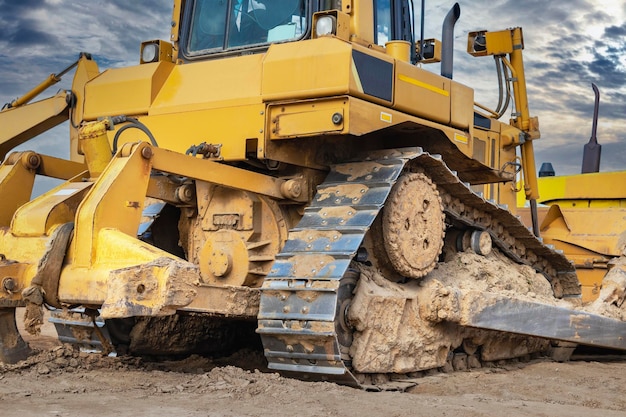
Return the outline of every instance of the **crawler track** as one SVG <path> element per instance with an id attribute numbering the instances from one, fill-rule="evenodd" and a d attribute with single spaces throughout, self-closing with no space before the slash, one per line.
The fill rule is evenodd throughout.
<path id="1" fill-rule="evenodd" d="M 446 214 L 446 221 L 488 231 L 495 245 L 504 253 L 519 262 L 528 264 L 544 274 L 558 292 L 571 296 L 579 294 L 578 282 L 572 265 L 564 256 L 545 246 L 506 209 L 484 199 L 459 180 L 455 173 L 449 170 L 438 155 L 431 155 L 417 148 L 385 151 L 372 155 L 366 160 L 335 165 L 323 183 L 318 186 L 317 193 L 298 225 L 289 232 L 288 240 L 263 284 L 257 332 L 261 335 L 267 360 L 271 369 L 297 374 L 299 378 L 321 379 L 354 386 L 360 385 L 350 369 L 350 360 L 340 342 L 342 334 L 338 318 L 341 314 L 340 284 L 374 220 L 384 205 L 394 184 L 407 165 L 419 165 L 431 178 L 440 192 Z"/>

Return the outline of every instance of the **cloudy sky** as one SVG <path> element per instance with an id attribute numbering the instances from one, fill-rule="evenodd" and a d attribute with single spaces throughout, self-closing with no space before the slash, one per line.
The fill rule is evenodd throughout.
<path id="1" fill-rule="evenodd" d="M 539 116 L 542 138 L 535 143 L 538 169 L 543 161 L 552 161 L 558 175 L 579 173 L 583 147 L 590 137 L 594 98 L 591 83 L 597 83 L 601 93 L 598 139 L 603 147 L 601 169 L 607 171 L 626 169 L 626 64 L 626 2 L 615 0 L 460 0 L 461 16 L 456 27 L 454 78 L 476 89 L 475 100 L 493 108 L 497 103 L 497 88 L 494 63 L 491 57 L 474 58 L 465 53 L 467 32 L 481 29 L 498 30 L 521 25 L 524 31 L 526 72 L 531 115 Z M 58 72 L 76 59 L 80 51 L 92 52 L 101 69 L 137 64 L 141 40 L 168 39 L 172 4 L 171 0 L 0 0 L 0 105 L 23 94 L 50 74 Z M 22 147 L 53 155 L 68 156 L 68 142 L 67 125 L 62 125 Z M 426 37 L 441 37 L 441 21 L 454 2 L 426 1 Z M 43 95 L 52 95 L 60 88 L 69 88 L 71 79 L 70 75 Z M 437 73 L 438 66 L 426 66 Z M 414 1 L 419 10 L 419 0 Z"/>

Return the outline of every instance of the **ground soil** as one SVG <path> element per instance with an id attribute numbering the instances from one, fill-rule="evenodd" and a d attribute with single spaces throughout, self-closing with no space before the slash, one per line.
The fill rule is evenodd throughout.
<path id="1" fill-rule="evenodd" d="M 17 365 L 0 365 L 0 401 L 3 417 L 96 415 L 100 417 L 115 416 L 192 416 L 221 417 L 248 416 L 460 416 L 501 416 L 506 413 L 513 416 L 626 416 L 626 359 L 613 356 L 559 363 L 543 359 L 454 373 L 438 373 L 423 378 L 407 392 L 368 392 L 321 382 L 305 382 L 281 377 L 264 369 L 263 357 L 257 352 L 241 351 L 228 358 L 210 359 L 194 356 L 179 361 L 157 362 L 135 358 L 109 358 L 94 354 L 80 353 L 58 343 L 51 325 L 45 325 L 40 336 L 27 337 L 32 347 L 40 351 L 35 357 Z"/>

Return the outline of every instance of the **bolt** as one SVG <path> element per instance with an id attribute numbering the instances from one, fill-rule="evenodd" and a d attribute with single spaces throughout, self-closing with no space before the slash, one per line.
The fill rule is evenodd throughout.
<path id="1" fill-rule="evenodd" d="M 143 158 L 147 159 L 151 159 L 153 155 L 152 149 L 149 147 L 145 147 L 141 150 L 141 154 Z"/>
<path id="2" fill-rule="evenodd" d="M 33 169 L 38 167 L 40 164 L 40 158 L 39 156 L 35 154 L 31 154 L 28 158 L 28 163 L 29 167 Z"/>
<path id="3" fill-rule="evenodd" d="M 178 199 L 182 202 L 188 203 L 192 201 L 195 195 L 195 191 L 192 185 L 190 184 L 186 184 L 182 185 L 176 189 L 176 195 Z"/>
<path id="4" fill-rule="evenodd" d="M 16 288 L 16 283 L 14 279 L 10 277 L 6 277 L 2 282 L 2 286 L 4 290 L 10 293 L 12 293 Z"/>
<path id="5" fill-rule="evenodd" d="M 337 125 L 341 124 L 343 120 L 343 116 L 342 114 L 337 112 L 333 114 L 331 119 L 333 124 Z"/>
<path id="6" fill-rule="evenodd" d="M 300 197 L 302 193 L 302 186 L 299 180 L 288 180 L 281 185 L 281 192 L 286 198 L 290 198 L 295 199 Z"/>

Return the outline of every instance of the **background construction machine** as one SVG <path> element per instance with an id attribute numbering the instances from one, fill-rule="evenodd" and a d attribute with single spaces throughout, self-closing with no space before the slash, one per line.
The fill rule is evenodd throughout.
<path id="1" fill-rule="evenodd" d="M 456 4 L 445 18 L 442 41 L 415 39 L 410 1 L 319 1 L 307 0 L 251 1 L 175 0 L 170 41 L 143 42 L 139 66 L 100 71 L 88 54 L 77 61 L 72 89 L 42 102 L 26 104 L 42 87 L 0 111 L 4 152 L 64 119 L 70 119 L 70 162 L 28 152 L 9 154 L 0 168 L 0 283 L 0 360 L 14 362 L 30 354 L 15 326 L 15 308 L 26 307 L 26 328 L 36 332 L 43 305 L 59 309 L 56 322 L 72 330 L 81 325 L 72 315 L 91 318 L 92 332 L 106 350 L 124 346 L 132 352 L 175 353 L 217 350 L 246 335 L 251 323 L 260 335 L 269 367 L 304 378 L 320 378 L 353 385 L 383 384 L 421 370 L 452 364 L 456 369 L 546 350 L 551 339 L 625 349 L 623 322 L 577 310 L 558 299 L 579 300 L 581 288 L 570 261 L 543 243 L 515 217 L 515 193 L 510 186 L 521 169 L 525 179 L 525 194 L 534 208 L 537 192 L 532 141 L 539 138 L 538 121 L 529 114 L 522 57 L 522 28 L 469 33 L 467 51 L 476 56 L 495 56 L 514 94 L 515 110 L 510 124 L 497 121 L 504 109 L 475 108 L 472 89 L 452 80 L 452 29 L 461 12 Z M 29 202 L 30 187 L 36 174 L 66 179 L 64 183 Z M 440 60 L 442 76 L 415 65 Z M 389 27 L 388 42 L 374 28 Z"/>
<path id="2" fill-rule="evenodd" d="M 626 171 L 600 172 L 601 148 L 597 138 L 597 127 L 600 99 L 600 93 L 596 85 L 592 84 L 595 95 L 595 105 L 590 140 L 584 147 L 581 174 L 561 176 L 556 176 L 551 163 L 545 163 L 540 170 L 538 181 L 541 197 L 538 201 L 545 207 L 539 209 L 540 229 L 541 235 L 546 243 L 551 244 L 563 252 L 575 264 L 582 289 L 582 300 L 586 303 L 596 300 L 600 294 L 604 279 L 611 263 L 623 255 L 626 248 Z M 530 215 L 523 212 L 526 223 L 530 225 Z"/>

